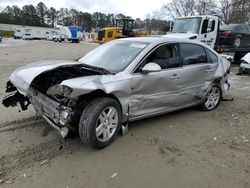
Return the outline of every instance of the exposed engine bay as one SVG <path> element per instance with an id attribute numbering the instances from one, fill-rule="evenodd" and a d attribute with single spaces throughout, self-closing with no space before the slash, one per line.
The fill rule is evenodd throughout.
<path id="1" fill-rule="evenodd" d="M 54 99 L 59 102 L 66 102 L 65 94 L 67 93 L 67 89 L 70 90 L 70 88 L 68 88 L 60 86 L 60 84 L 62 81 L 74 78 L 86 76 L 96 75 L 100 75 L 102 74 L 96 71 L 82 68 L 82 66 L 75 66 L 67 67 L 69 66 L 65 67 L 62 67 L 43 73 L 39 75 L 32 81 L 31 86 L 33 89 L 39 91 L 44 94 Z"/>
<path id="2" fill-rule="evenodd" d="M 38 91 L 64 105 L 68 105 L 65 103 L 69 102 L 69 99 L 67 95 L 70 92 L 70 88 L 61 86 L 60 83 L 65 80 L 81 77 L 89 76 L 94 75 L 101 75 L 105 73 L 102 71 L 97 70 L 83 67 L 82 65 L 72 65 L 70 66 L 62 66 L 55 69 L 44 72 L 35 77 L 33 81 L 31 82 L 30 87 L 33 90 Z M 8 107 L 11 106 L 16 106 L 18 102 L 23 110 L 27 110 L 27 108 L 30 103 L 28 96 L 25 96 L 21 94 L 13 84 L 9 81 L 7 82 L 6 91 L 8 93 L 10 93 L 3 101 L 4 106 Z"/>

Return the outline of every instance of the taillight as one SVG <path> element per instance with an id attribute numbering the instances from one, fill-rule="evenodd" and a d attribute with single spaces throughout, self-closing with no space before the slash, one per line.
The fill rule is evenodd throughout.
<path id="1" fill-rule="evenodd" d="M 222 34 L 222 36 L 227 36 L 231 34 L 233 32 L 229 31 L 224 31 Z"/>

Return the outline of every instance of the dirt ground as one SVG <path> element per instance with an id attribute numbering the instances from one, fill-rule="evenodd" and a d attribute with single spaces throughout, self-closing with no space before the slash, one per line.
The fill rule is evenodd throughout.
<path id="1" fill-rule="evenodd" d="M 74 188 L 87 187 L 117 187 L 121 188 L 126 187 L 157 187 L 214 188 L 239 188 L 250 187 L 250 76 L 235 76 L 238 67 L 234 66 L 230 75 L 231 89 L 226 98 L 234 98 L 234 101 L 223 101 L 216 110 L 209 112 L 201 112 L 194 108 L 131 123 L 129 133 L 125 136 L 119 136 L 115 142 L 109 147 L 99 151 L 83 146 L 79 138 L 63 140 L 57 132 L 49 127 L 48 123 L 38 116 L 32 108 L 25 112 L 18 112 L 19 108 L 5 108 L 0 104 L 0 187 L 6 188 L 11 187 L 21 187 L 25 188 L 34 187 Z M 0 44 L 0 98 L 5 97 L 5 85 L 11 72 L 20 66 L 37 60 L 58 59 L 75 59 L 80 57 L 97 45 L 84 43 L 79 44 L 47 42 L 43 41 L 29 41 L 23 42 L 19 41 L 17 45 L 13 42 L 9 44 Z"/>

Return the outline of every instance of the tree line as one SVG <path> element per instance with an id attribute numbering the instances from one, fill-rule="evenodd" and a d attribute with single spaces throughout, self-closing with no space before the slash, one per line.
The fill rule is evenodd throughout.
<path id="1" fill-rule="evenodd" d="M 233 23 L 241 23 L 250 21 L 250 1 L 248 0 L 216 0 L 218 1 L 210 0 L 170 0 L 172 1 L 166 4 L 165 4 L 163 8 L 166 12 L 166 14 L 167 14 L 173 18 L 184 16 L 204 15 L 208 15 L 215 14 L 221 17 L 221 18 L 226 24 Z"/>
<path id="2" fill-rule="evenodd" d="M 115 15 L 113 14 L 107 14 L 100 12 L 96 12 L 92 14 L 85 12 L 79 11 L 74 9 L 62 8 L 57 10 L 53 7 L 48 8 L 42 1 L 35 6 L 33 5 L 25 5 L 21 8 L 17 6 L 7 6 L 0 14 L 0 23 L 11 24 L 23 25 L 45 27 L 54 27 L 56 23 L 59 25 L 70 26 L 74 25 L 83 26 L 88 33 L 93 29 L 106 27 L 112 25 L 112 19 L 115 17 L 130 17 L 122 14 Z M 153 18 L 151 19 L 141 20 L 138 18 L 135 20 L 137 21 L 136 28 L 146 28 L 150 30 L 152 26 L 156 30 L 158 29 L 168 31 L 169 29 L 169 22 L 162 20 L 157 20 Z"/>
<path id="3" fill-rule="evenodd" d="M 169 31 L 170 21 L 166 20 L 166 17 L 175 19 L 176 17 L 187 16 L 211 14 L 217 14 L 223 19 L 225 23 L 239 23 L 249 21 L 250 13 L 250 0 L 216 0 L 218 1 L 210 0 L 171 0 L 170 2 L 164 5 L 159 11 L 155 11 L 150 14 L 147 14 L 146 19 L 142 20 L 140 18 L 136 18 L 136 28 L 144 28 L 150 31 L 154 30 Z M 130 17 L 122 14 L 115 15 L 113 14 L 107 14 L 100 12 L 96 12 L 92 14 L 74 9 L 62 8 L 57 10 L 53 7 L 48 8 L 42 1 L 35 6 L 33 5 L 25 5 L 21 8 L 17 6 L 7 6 L 0 14 L 0 23 L 24 25 L 46 27 L 54 27 L 55 24 L 67 26 L 75 25 L 84 26 L 85 30 L 89 32 L 97 28 L 103 28 L 112 25 L 112 19 L 115 17 Z"/>
<path id="4" fill-rule="evenodd" d="M 84 26 L 87 31 L 89 31 L 93 28 L 104 27 L 111 24 L 111 20 L 114 15 L 112 14 L 106 14 L 98 12 L 91 14 L 87 12 L 84 12 L 73 9 L 63 8 L 57 10 L 53 7 L 48 8 L 42 1 L 36 5 L 38 6 L 29 5 L 25 5 L 21 8 L 17 6 L 7 6 L 0 14 L 0 23 L 11 24 L 24 25 L 33 26 L 46 27 L 50 27 L 54 28 L 55 24 L 67 26 L 76 25 L 80 26 Z"/>

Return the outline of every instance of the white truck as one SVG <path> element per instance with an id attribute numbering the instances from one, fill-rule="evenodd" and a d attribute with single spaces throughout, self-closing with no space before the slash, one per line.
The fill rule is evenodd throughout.
<path id="1" fill-rule="evenodd" d="M 57 25 L 56 30 L 56 32 L 54 32 L 53 39 L 55 42 L 70 41 L 74 43 L 79 43 L 82 39 L 83 41 L 83 29 L 82 27 L 74 26 L 69 26 L 71 27 L 65 26 Z"/>
<path id="2" fill-rule="evenodd" d="M 223 52 L 234 53 L 234 61 L 236 62 L 240 61 L 241 58 L 250 51 L 250 47 L 246 48 L 246 47 L 242 48 L 242 47 L 238 48 L 234 47 L 227 47 L 222 45 L 221 46 L 219 34 L 220 36 L 220 27 L 222 24 L 219 17 L 218 16 L 206 15 L 202 15 L 200 16 L 180 17 L 175 20 L 173 28 L 171 33 L 169 33 L 163 37 L 183 38 L 194 39 L 198 40 L 205 43 L 218 52 L 221 53 Z"/>

